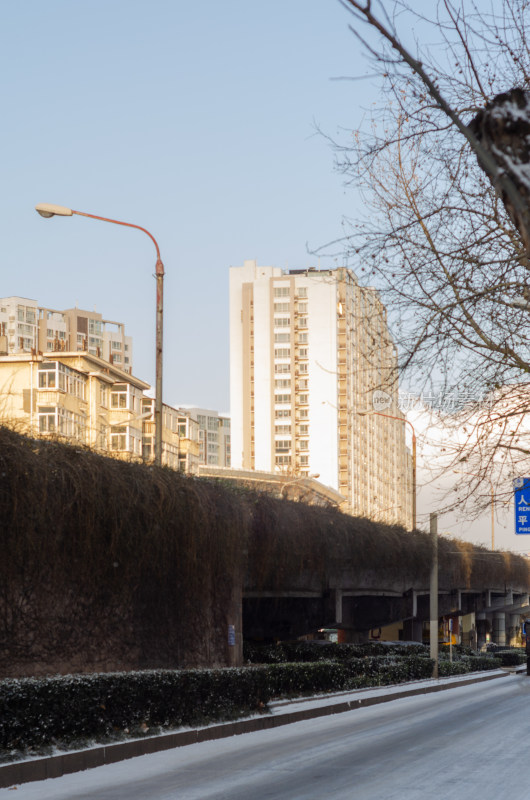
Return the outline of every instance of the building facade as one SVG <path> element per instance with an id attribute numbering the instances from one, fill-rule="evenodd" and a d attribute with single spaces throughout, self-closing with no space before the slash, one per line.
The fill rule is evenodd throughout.
<path id="1" fill-rule="evenodd" d="M 115 367 L 97 356 L 86 353 L 70 352 L 52 352 L 44 354 L 33 352 L 0 356 L 0 421 L 27 435 L 54 438 L 120 457 L 142 460 L 142 400 L 144 391 L 149 388 L 148 384 Z"/>
<path id="2" fill-rule="evenodd" d="M 132 338 L 125 335 L 124 324 L 104 319 L 101 314 L 76 308 L 63 310 L 58 310 L 39 306 L 37 301 L 17 296 L 0 298 L 0 355 L 11 355 L 33 351 L 45 353 L 54 352 L 86 352 L 113 364 L 128 374 L 132 374 Z"/>
<path id="3" fill-rule="evenodd" d="M 197 421 L 199 428 L 199 464 L 212 466 L 231 467 L 231 422 L 230 417 L 213 410 L 189 406 L 180 408 Z"/>
<path id="4" fill-rule="evenodd" d="M 406 446 L 404 417 L 398 407 L 397 353 L 387 327 L 386 310 L 374 289 L 361 287 L 349 269 L 284 271 L 275 267 L 259 267 L 255 261 L 246 261 L 243 267 L 230 268 L 230 332 L 231 464 L 235 468 L 281 472 L 296 476 L 318 475 L 320 482 L 343 494 L 349 513 L 412 527 L 412 487 L 411 458 Z"/>
<path id="5" fill-rule="evenodd" d="M 28 436 L 54 439 L 92 449 L 100 453 L 127 460 L 154 462 L 154 400 L 143 393 L 151 388 L 148 384 L 98 356 L 83 352 L 52 351 L 45 354 L 33 351 L 0 356 L 0 422 Z M 198 472 L 199 450 L 198 424 L 171 406 L 162 404 L 162 465 L 191 474 Z"/>

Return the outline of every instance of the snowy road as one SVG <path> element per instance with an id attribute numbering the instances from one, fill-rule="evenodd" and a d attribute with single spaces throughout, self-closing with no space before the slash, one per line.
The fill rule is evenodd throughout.
<path id="1" fill-rule="evenodd" d="M 48 781 L 0 790 L 0 800 L 189 800 L 431 800 L 498 800 L 502 797 L 527 798 L 530 792 L 525 786 L 530 728 L 530 678 L 519 675 L 508 678 L 405 699 L 282 727 L 145 756 Z"/>

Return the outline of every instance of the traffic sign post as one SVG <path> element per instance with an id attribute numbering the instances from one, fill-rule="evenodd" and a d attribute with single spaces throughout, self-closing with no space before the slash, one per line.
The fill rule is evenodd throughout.
<path id="1" fill-rule="evenodd" d="M 530 534 L 530 478 L 516 478 L 514 481 L 514 496 L 515 518 L 515 535 L 526 535 Z"/>

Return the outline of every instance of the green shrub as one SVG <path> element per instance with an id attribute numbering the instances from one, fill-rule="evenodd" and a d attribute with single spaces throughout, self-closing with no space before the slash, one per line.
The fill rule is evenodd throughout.
<path id="1" fill-rule="evenodd" d="M 500 658 L 502 666 L 515 666 L 526 662 L 526 655 L 524 650 L 512 649 L 506 650 L 496 650 L 494 654 L 496 658 Z"/>
<path id="2" fill-rule="evenodd" d="M 206 724 L 211 721 L 234 718 L 261 709 L 269 700 L 266 676 L 258 667 L 222 670 L 152 671 L 61 676 L 38 679 L 7 679 L 0 682 L 0 749 L 19 748 L 87 737 L 100 737 L 139 726 L 143 728 Z"/>

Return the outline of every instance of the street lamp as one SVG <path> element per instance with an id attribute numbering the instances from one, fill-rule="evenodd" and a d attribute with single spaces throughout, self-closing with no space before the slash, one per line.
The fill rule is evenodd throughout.
<path id="1" fill-rule="evenodd" d="M 163 289 L 164 267 L 160 255 L 158 243 L 150 232 L 141 226 L 121 221 L 74 210 L 66 207 L 46 203 L 42 203 L 35 206 L 36 211 L 44 218 L 50 218 L 54 216 L 68 216 L 77 215 L 128 227 L 135 228 L 147 234 L 155 245 L 157 258 L 155 271 L 156 283 L 156 369 L 155 392 L 155 465 L 161 466 L 162 458 L 162 393 L 163 357 Z"/>
<path id="2" fill-rule="evenodd" d="M 410 421 L 404 417 L 400 417 L 372 410 L 373 411 L 361 411 L 355 412 L 360 416 L 367 416 L 376 415 L 392 419 L 409 424 L 412 432 L 412 530 L 416 530 L 416 436 L 414 427 Z"/>

